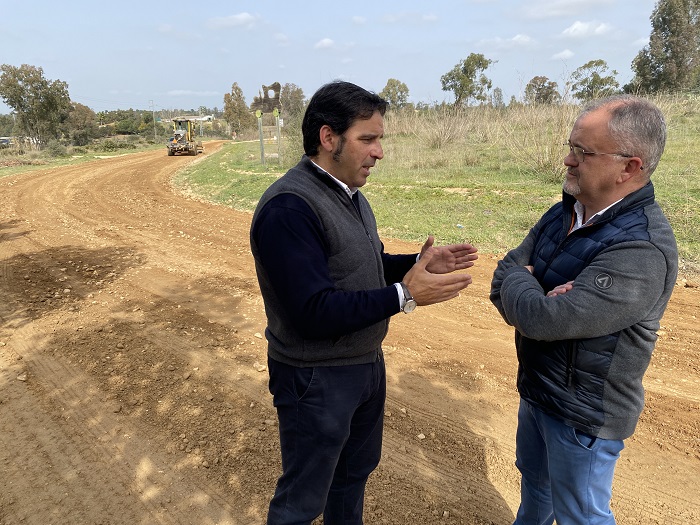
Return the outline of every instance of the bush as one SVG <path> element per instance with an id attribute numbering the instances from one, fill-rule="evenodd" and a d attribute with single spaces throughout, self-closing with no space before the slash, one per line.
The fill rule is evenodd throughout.
<path id="1" fill-rule="evenodd" d="M 54 157 L 64 157 L 68 156 L 68 151 L 67 147 L 56 140 L 52 140 L 46 145 L 45 151 L 49 156 Z"/>
<path id="2" fill-rule="evenodd" d="M 119 150 L 120 146 L 118 142 L 110 139 L 104 141 L 99 145 L 99 149 L 106 151 L 114 151 Z"/>
<path id="3" fill-rule="evenodd" d="M 71 134 L 71 144 L 75 146 L 85 146 L 89 144 L 90 140 L 90 135 L 88 131 L 84 129 L 82 130 L 74 130 Z"/>

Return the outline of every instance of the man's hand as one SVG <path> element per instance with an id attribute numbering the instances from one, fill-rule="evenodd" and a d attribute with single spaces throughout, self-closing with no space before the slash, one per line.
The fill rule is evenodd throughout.
<path id="1" fill-rule="evenodd" d="M 562 295 L 569 291 L 573 288 L 574 280 L 568 282 L 561 285 L 557 286 L 551 290 L 546 294 L 546 297 L 555 297 L 558 295 Z M 530 273 L 534 273 L 534 267 L 530 265 L 526 265 L 525 267 Z"/>
<path id="2" fill-rule="evenodd" d="M 403 281 L 418 305 L 429 305 L 445 301 L 458 296 L 460 291 L 473 282 L 471 276 L 463 273 L 435 273 L 428 270 L 434 259 L 438 256 L 439 248 L 428 246 L 421 254 L 420 258 L 405 276 Z M 469 264 L 463 267 L 472 266 L 472 258 L 462 264 Z"/>
<path id="3" fill-rule="evenodd" d="M 555 287 L 546 294 L 546 297 L 554 297 L 558 295 L 562 295 L 569 291 L 573 288 L 574 281 L 571 281 Z"/>
<path id="4" fill-rule="evenodd" d="M 477 253 L 477 248 L 468 243 L 439 246 L 433 246 L 434 240 L 434 235 L 429 235 L 421 250 L 419 259 L 422 259 L 425 253 L 432 248 L 435 252 L 426 268 L 428 272 L 436 274 L 442 274 L 468 268 L 473 266 L 475 261 L 478 257 Z"/>

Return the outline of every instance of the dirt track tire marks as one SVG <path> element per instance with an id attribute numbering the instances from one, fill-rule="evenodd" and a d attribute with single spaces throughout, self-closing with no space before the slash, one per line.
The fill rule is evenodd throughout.
<path id="1" fill-rule="evenodd" d="M 40 459 L 28 462 L 47 476 L 46 484 L 61 486 L 66 494 L 78 495 L 79 506 L 73 507 L 49 499 L 56 494 L 55 489 L 48 492 L 45 517 L 35 515 L 31 517 L 32 523 L 108 523 L 179 524 L 196 523 L 221 525 L 248 523 L 234 518 L 235 513 L 226 502 L 226 497 L 204 483 L 201 487 L 197 481 L 173 464 L 173 459 L 153 445 L 128 419 L 119 414 L 121 408 L 115 400 L 103 400 L 104 393 L 91 378 L 82 374 L 61 359 L 42 352 L 42 335 L 28 325 L 17 334 L 24 344 L 14 347 L 21 353 L 27 391 L 22 397 L 34 405 L 22 413 L 2 420 L 20 423 L 11 425 L 14 433 L 39 428 L 30 438 L 40 443 Z M 34 487 L 35 493 L 41 494 L 41 487 Z"/>

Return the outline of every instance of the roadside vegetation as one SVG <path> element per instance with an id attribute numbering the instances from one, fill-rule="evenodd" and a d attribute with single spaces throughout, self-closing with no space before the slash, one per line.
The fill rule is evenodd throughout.
<path id="1" fill-rule="evenodd" d="M 579 107 L 571 105 L 548 106 L 520 105 L 501 109 L 484 106 L 416 112 L 389 112 L 386 119 L 386 136 L 383 142 L 385 156 L 372 171 L 368 184 L 362 190 L 372 204 L 382 236 L 418 242 L 433 233 L 440 244 L 465 240 L 474 243 L 482 253 L 500 255 L 518 244 L 545 210 L 560 199 L 566 149 L 564 145 Z M 666 151 L 653 177 L 658 200 L 674 227 L 682 260 L 681 273 L 696 276 L 700 270 L 700 178 L 694 164 L 700 138 L 700 99 L 686 96 L 658 96 L 653 98 L 666 114 L 669 131 Z M 292 132 L 289 140 L 283 140 L 283 158 L 267 158 L 264 167 L 261 162 L 259 142 L 227 143 L 220 152 L 176 175 L 174 182 L 188 193 L 237 209 L 252 211 L 263 191 L 301 157 L 302 150 L 296 134 Z M 268 143 L 266 151 L 275 149 Z"/>
<path id="2" fill-rule="evenodd" d="M 20 173 L 42 167 L 50 167 L 81 163 L 104 157 L 129 154 L 147 150 L 158 149 L 165 151 L 165 143 L 155 142 L 140 136 L 120 135 L 94 140 L 84 146 L 65 145 L 57 141 L 51 141 L 44 149 L 22 148 L 15 145 L 0 148 L 0 177 Z"/>

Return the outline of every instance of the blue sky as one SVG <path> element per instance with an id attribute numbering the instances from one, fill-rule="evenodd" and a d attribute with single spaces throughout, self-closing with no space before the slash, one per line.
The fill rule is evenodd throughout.
<path id="1" fill-rule="evenodd" d="M 651 31 L 650 17 L 657 0 L 433 0 L 326 2 L 307 0 L 302 2 L 261 0 L 185 2 L 113 1 L 5 1 L 0 1 L 2 37 L 0 63 L 18 66 L 25 64 L 42 67 L 46 79 L 66 81 L 72 99 L 97 111 L 129 108 L 165 110 L 174 108 L 223 107 L 223 97 L 237 81 L 249 105 L 265 83 L 295 83 L 308 98 L 322 84 L 340 77 L 379 93 L 391 77 L 407 84 L 410 102 L 453 101 L 452 94 L 441 90 L 440 77 L 473 52 L 495 61 L 485 73 L 503 92 L 506 103 L 513 96 L 521 98 L 526 83 L 540 74 L 562 86 L 573 71 L 592 59 L 604 59 L 622 86 L 632 78 L 631 61 L 647 42 Z M 7 114 L 11 110 L 0 101 L 0 113 Z"/>

